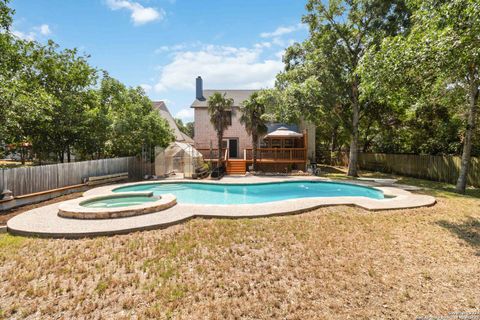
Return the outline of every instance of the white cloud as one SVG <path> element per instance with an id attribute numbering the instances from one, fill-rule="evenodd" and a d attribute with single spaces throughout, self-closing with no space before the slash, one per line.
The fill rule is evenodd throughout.
<path id="1" fill-rule="evenodd" d="M 41 34 L 45 36 L 50 34 L 52 33 L 50 28 L 48 24 L 44 24 L 40 25 L 40 26 L 36 28 L 40 33 Z"/>
<path id="2" fill-rule="evenodd" d="M 272 44 L 277 46 L 280 47 L 285 47 L 293 45 L 295 42 L 295 40 L 293 39 L 283 39 L 279 37 L 275 37 L 277 38 L 273 38 L 271 42 Z"/>
<path id="3" fill-rule="evenodd" d="M 140 87 L 147 93 L 151 91 L 153 87 L 151 86 L 153 85 L 145 84 L 140 84 Z"/>
<path id="4" fill-rule="evenodd" d="M 188 48 L 191 50 L 193 48 L 197 48 L 203 45 L 200 41 L 195 41 L 193 42 L 184 42 L 172 45 L 164 45 L 156 49 L 154 52 L 156 54 L 167 52 L 175 52 L 184 50 Z"/>
<path id="5" fill-rule="evenodd" d="M 285 52 L 285 50 L 281 50 L 277 52 L 276 51 L 275 55 L 277 58 L 282 59 Z"/>
<path id="6" fill-rule="evenodd" d="M 261 59 L 262 48 L 240 48 L 224 46 L 206 45 L 195 51 L 192 50 L 175 52 L 172 61 L 160 69 L 160 75 L 159 80 L 154 87 L 156 92 L 162 92 L 168 90 L 193 90 L 196 76 L 200 75 L 204 78 L 206 88 L 218 89 L 255 89 L 269 87 L 273 86 L 276 74 L 284 67 L 280 60 L 265 59 Z"/>
<path id="7" fill-rule="evenodd" d="M 185 44 L 176 44 L 178 45 L 168 46 L 162 46 L 158 48 L 154 51 L 156 54 L 164 52 L 179 51 L 184 49 L 188 46 Z"/>
<path id="8" fill-rule="evenodd" d="M 305 24 L 299 23 L 299 24 L 291 26 L 286 26 L 288 27 L 282 26 L 278 27 L 277 29 L 272 32 L 264 32 L 259 35 L 263 38 L 275 38 L 298 31 L 299 30 L 306 29 L 306 25 Z"/>
<path id="9" fill-rule="evenodd" d="M 180 110 L 175 114 L 175 118 L 179 118 L 182 119 L 183 122 L 188 122 L 193 120 L 194 116 L 194 110 L 191 108 L 184 108 Z"/>
<path id="10" fill-rule="evenodd" d="M 35 40 L 36 36 L 35 32 L 24 32 L 14 29 L 12 29 L 11 33 L 15 36 L 23 40 L 26 40 L 31 41 Z"/>
<path id="11" fill-rule="evenodd" d="M 271 42 L 259 42 L 261 43 L 257 43 L 253 46 L 258 49 L 265 48 L 269 48 L 273 45 L 272 44 Z"/>
<path id="12" fill-rule="evenodd" d="M 25 40 L 32 41 L 36 40 L 39 36 L 47 36 L 51 34 L 52 33 L 50 28 L 48 24 L 41 24 L 43 25 L 32 27 L 29 32 L 19 30 L 14 28 L 11 31 L 13 35 L 21 39 Z"/>
<path id="13" fill-rule="evenodd" d="M 107 0 L 108 7 L 113 10 L 126 9 L 131 12 L 131 18 L 135 26 L 136 25 L 141 25 L 157 20 L 163 19 L 165 15 L 165 11 L 162 9 L 156 9 L 152 7 L 143 7 L 140 3 L 131 1 L 123 0 Z"/>
<path id="14" fill-rule="evenodd" d="M 286 41 L 278 37 L 272 39 L 272 43 L 277 46 L 284 47 L 286 46 Z"/>
<path id="15" fill-rule="evenodd" d="M 165 98 L 159 100 L 163 101 L 166 104 L 168 108 L 170 108 L 174 106 L 175 104 L 172 100 Z"/>

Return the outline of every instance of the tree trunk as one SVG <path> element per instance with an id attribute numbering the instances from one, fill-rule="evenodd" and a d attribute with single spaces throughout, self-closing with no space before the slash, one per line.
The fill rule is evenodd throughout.
<path id="1" fill-rule="evenodd" d="M 217 132 L 218 144 L 218 156 L 217 167 L 220 167 L 222 163 L 222 149 L 223 133 L 219 132 Z"/>
<path id="2" fill-rule="evenodd" d="M 223 131 L 220 130 L 221 126 L 222 119 L 223 118 L 219 117 L 217 119 L 217 129 L 216 127 L 217 132 L 217 136 L 218 152 L 217 167 L 220 168 L 222 163 L 222 147 L 223 135 Z"/>
<path id="3" fill-rule="evenodd" d="M 21 164 L 24 165 L 25 165 L 26 151 L 25 153 L 26 148 L 22 146 L 20 150 L 21 160 Z"/>
<path id="4" fill-rule="evenodd" d="M 349 159 L 348 171 L 347 175 L 354 177 L 358 176 L 357 168 L 358 162 L 358 150 L 359 128 L 359 119 L 360 107 L 359 105 L 358 82 L 356 78 L 352 86 L 352 133 L 350 146 Z"/>
<path id="5" fill-rule="evenodd" d="M 461 163 L 461 167 L 459 175 L 456 186 L 456 191 L 460 193 L 465 193 L 470 165 L 471 154 L 473 133 L 475 128 L 477 112 L 477 105 L 479 96 L 479 92 L 478 85 L 476 77 L 476 71 L 472 69 L 470 76 L 469 109 L 463 149 Z"/>
<path id="6" fill-rule="evenodd" d="M 334 157 L 335 151 L 336 153 L 337 144 L 338 126 L 339 125 L 335 125 L 332 132 L 331 142 L 330 157 L 330 165 L 333 165 L 335 161 Z"/>
<path id="7" fill-rule="evenodd" d="M 70 147 L 67 147 L 67 162 L 70 163 L 71 161 L 71 152 Z"/>
<path id="8" fill-rule="evenodd" d="M 252 158 L 252 163 L 253 171 L 255 172 L 257 169 L 257 149 L 258 137 L 256 133 L 252 133 L 252 151 L 253 153 Z"/>
<path id="9" fill-rule="evenodd" d="M 370 145 L 371 139 L 368 138 L 368 136 L 369 136 L 372 123 L 369 121 L 367 128 L 366 128 L 364 137 L 363 142 L 362 152 L 365 153 L 367 152 Z"/>

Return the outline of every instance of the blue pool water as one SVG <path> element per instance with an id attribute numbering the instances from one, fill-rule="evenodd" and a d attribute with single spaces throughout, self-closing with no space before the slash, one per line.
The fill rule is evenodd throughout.
<path id="1" fill-rule="evenodd" d="M 380 191 L 372 188 L 343 183 L 321 182 L 282 182 L 280 183 L 252 184 L 220 184 L 198 183 L 160 183 L 142 184 L 122 187 L 112 190 L 116 192 L 152 191 L 155 196 L 170 193 L 176 195 L 178 203 L 201 204 L 245 204 L 260 203 L 302 198 L 317 197 L 360 196 L 376 199 L 383 199 L 385 195 Z"/>
<path id="2" fill-rule="evenodd" d="M 91 208 L 111 208 L 133 206 L 143 204 L 149 202 L 154 202 L 158 200 L 158 198 L 145 196 L 113 196 L 109 197 L 103 197 L 99 199 L 93 199 L 85 201 L 80 203 L 81 206 Z"/>

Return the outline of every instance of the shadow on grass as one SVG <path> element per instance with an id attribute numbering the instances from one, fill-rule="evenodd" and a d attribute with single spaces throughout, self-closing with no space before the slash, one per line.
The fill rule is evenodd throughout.
<path id="1" fill-rule="evenodd" d="M 437 224 L 442 227 L 448 230 L 471 246 L 477 250 L 476 256 L 480 256 L 480 219 L 468 217 L 468 219 L 461 223 L 454 223 L 444 220 L 438 221 Z"/>
<path id="2" fill-rule="evenodd" d="M 362 177 L 371 178 L 393 178 L 398 180 L 397 183 L 400 184 L 415 186 L 422 188 L 429 194 L 433 196 L 452 197 L 467 197 L 480 198 L 480 188 L 469 187 L 464 194 L 460 194 L 455 191 L 455 185 L 443 182 L 434 181 L 391 174 L 361 170 L 358 174 Z M 325 169 L 322 167 L 324 177 L 335 179 L 352 179 L 346 176 L 345 172 L 338 168 L 329 169 Z"/>
<path id="3" fill-rule="evenodd" d="M 433 195 L 450 197 L 467 197 L 480 198 L 480 188 L 475 188 L 471 187 L 467 188 L 465 194 L 458 193 L 455 189 L 455 185 L 446 183 L 407 177 L 401 177 L 397 176 L 398 180 L 398 183 L 417 186 L 425 189 L 429 189 L 433 194 Z"/>

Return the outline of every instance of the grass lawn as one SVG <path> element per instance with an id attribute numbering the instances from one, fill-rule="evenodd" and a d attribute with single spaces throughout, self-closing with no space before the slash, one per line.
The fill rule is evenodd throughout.
<path id="1" fill-rule="evenodd" d="M 113 237 L 78 240 L 57 240 L 22 238 L 5 235 L 0 236 L 0 318 L 46 318 L 145 319 L 149 318 L 200 319 L 411 319 L 428 315 L 445 316 L 452 312 L 472 311 L 480 307 L 480 199 L 476 190 L 470 190 L 470 196 L 460 196 L 449 191 L 451 186 L 418 180 L 409 179 L 402 182 L 435 188 L 424 192 L 437 196 L 438 204 L 432 207 L 407 210 L 373 212 L 346 206 L 323 208 L 299 215 L 267 218 L 230 220 L 212 219 L 197 219 L 166 229 Z"/>

